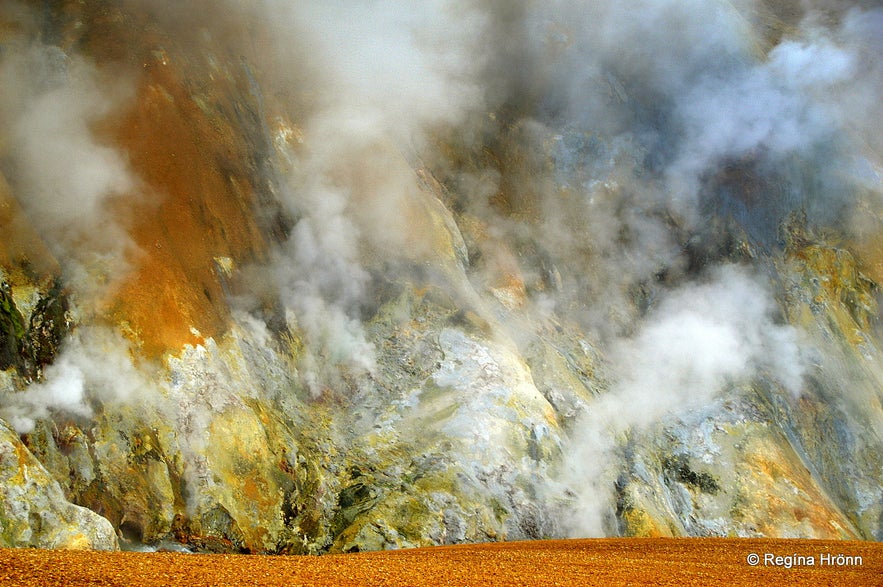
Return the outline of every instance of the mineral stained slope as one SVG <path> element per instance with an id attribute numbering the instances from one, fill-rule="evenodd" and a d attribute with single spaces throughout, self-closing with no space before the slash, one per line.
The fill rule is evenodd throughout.
<path id="1" fill-rule="evenodd" d="M 883 540 L 883 379 L 878 299 L 882 265 L 879 90 L 883 85 L 878 9 L 857 3 L 726 2 L 534 3 L 436 3 L 405 18 L 395 1 L 369 12 L 344 3 L 190 2 L 180 8 L 149 0 L 58 2 L 4 2 L 0 22 L 0 171 L 0 425 L 3 441 L 0 546 L 187 549 L 196 551 L 303 554 L 577 536 L 746 537 Z"/>

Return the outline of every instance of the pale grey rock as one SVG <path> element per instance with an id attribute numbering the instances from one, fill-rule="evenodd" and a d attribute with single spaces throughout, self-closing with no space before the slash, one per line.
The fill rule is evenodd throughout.
<path id="1" fill-rule="evenodd" d="M 21 442 L 13 430 L 4 422 L 0 420 L 0 546 L 7 548 L 21 547 L 118 550 L 117 536 L 110 522 L 96 513 L 67 501 L 59 484 Z"/>

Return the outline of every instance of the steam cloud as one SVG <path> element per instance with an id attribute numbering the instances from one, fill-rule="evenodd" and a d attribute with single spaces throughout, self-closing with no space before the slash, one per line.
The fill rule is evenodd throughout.
<path id="1" fill-rule="evenodd" d="M 707 405 L 722 397 L 738 383 L 766 374 L 778 379 L 778 383 L 795 395 L 800 392 L 804 370 L 796 331 L 792 327 L 775 324 L 770 292 L 757 277 L 736 266 L 722 266 L 705 282 L 688 284 L 671 292 L 654 310 L 635 336 L 619 340 L 611 350 L 615 382 L 610 391 L 593 403 L 582 418 L 572 449 L 567 458 L 567 482 L 579 492 L 579 508 L 568 521 L 570 533 L 582 536 L 604 536 L 612 530 L 606 518 L 613 509 L 613 485 L 615 480 L 616 448 L 622 434 L 632 429 L 644 429 L 652 424 Z"/>
<path id="2" fill-rule="evenodd" d="M 36 421 L 56 415 L 73 416 L 88 418 L 93 414 L 93 406 L 106 405 L 127 401 L 133 398 L 146 398 L 156 392 L 156 387 L 150 383 L 145 373 L 134 364 L 129 343 L 116 331 L 107 327 L 92 326 L 80 328 L 65 341 L 65 346 L 53 364 L 46 367 L 43 380 L 28 387 L 26 392 L 9 394 L 4 397 L 0 415 L 20 433 L 27 433 L 33 430 Z"/>
<path id="3" fill-rule="evenodd" d="M 2 167 L 25 214 L 58 260 L 77 310 L 85 319 L 92 319 L 104 299 L 124 277 L 137 250 L 125 230 L 123 208 L 117 201 L 137 190 L 138 181 L 128 167 L 124 154 L 106 144 L 93 130 L 95 126 L 124 106 L 133 93 L 128 77 L 102 70 L 85 57 L 36 40 L 36 20 L 29 9 L 18 2 L 2 2 L 3 12 L 26 31 L 25 38 L 4 44 L 0 59 L 0 125 L 5 130 L 0 150 Z M 5 393 L 1 412 L 20 433 L 31 431 L 35 421 L 59 412 L 85 417 L 92 413 L 91 403 L 121 400 L 137 389 L 138 374 L 128 353 L 128 343 L 118 334 L 101 327 L 85 327 L 65 343 L 55 363 L 46 368 L 44 380 L 29 387 L 25 393 Z"/>
<path id="4" fill-rule="evenodd" d="M 135 253 L 133 244 L 118 220 L 123 214 L 114 214 L 111 207 L 113 200 L 132 192 L 138 182 L 128 168 L 124 155 L 96 138 L 91 128 L 119 108 L 131 96 L 131 87 L 119 78 L 111 78 L 82 56 L 67 54 L 55 46 L 33 42 L 7 48 L 0 57 L 0 82 L 4 89 L 0 102 L 0 120 L 7 131 L 10 179 L 25 211 L 67 271 L 67 280 L 85 306 L 93 302 L 126 273 L 129 256 Z"/>
<path id="5" fill-rule="evenodd" d="M 561 273 L 565 286 L 547 298 L 545 308 L 579 315 L 586 327 L 600 333 L 611 350 L 612 391 L 590 405 L 573 438 L 565 481 L 579 492 L 579 507 L 569 530 L 576 535 L 601 535 L 612 531 L 605 518 L 611 510 L 616 448 L 623 433 L 707 404 L 741 379 L 769 375 L 792 393 L 800 393 L 803 368 L 797 333 L 772 320 L 774 301 L 763 280 L 737 269 L 705 267 L 705 283 L 689 273 L 684 234 L 701 233 L 708 204 L 742 213 L 742 224 L 760 246 L 770 246 L 779 224 L 791 210 L 805 209 L 813 221 L 850 231 L 849 212 L 858 206 L 860 188 L 880 193 L 879 174 L 860 172 L 880 151 L 867 148 L 879 128 L 880 46 L 859 23 L 879 23 L 883 11 L 850 10 L 832 27 L 820 26 L 816 13 L 808 13 L 801 30 L 764 53 L 760 36 L 745 17 L 758 5 L 653 0 L 614 4 L 557 2 L 536 9 L 528 20 L 523 41 L 534 48 L 532 61 L 539 74 L 516 87 L 539 98 L 540 106 L 525 134 L 536 144 L 552 143 L 558 174 L 554 183 L 572 196 L 565 200 L 538 182 L 533 187 L 544 217 L 534 241 L 542 243 Z M 715 193 L 714 177 L 732 165 L 743 165 L 789 186 L 758 195 Z M 646 315 L 634 302 L 636 288 L 649 290 Z M 594 260 L 586 270 L 585 253 Z"/>
<path id="6" fill-rule="evenodd" d="M 399 254 L 413 236 L 405 214 L 420 194 L 416 176 L 405 157 L 423 142 L 426 130 L 435 125 L 458 124 L 479 95 L 472 74 L 474 59 L 454 49 L 476 32 L 448 2 L 427 2 L 412 10 L 404 10 L 400 2 L 386 1 L 360 7 L 346 2 L 303 3 L 298 4 L 271 2 L 266 5 L 276 19 L 272 25 L 280 42 L 277 51 L 289 60 L 292 29 L 303 36 L 296 60 L 307 59 L 315 74 L 306 84 L 322 93 L 302 123 L 306 146 L 281 143 L 285 169 L 280 198 L 297 223 L 273 267 L 278 294 L 307 343 L 300 367 L 313 394 L 335 384 L 341 371 L 355 376 L 372 372 L 375 362 L 373 345 L 367 341 L 359 319 L 359 306 L 366 297 L 370 278 L 364 259 Z"/>

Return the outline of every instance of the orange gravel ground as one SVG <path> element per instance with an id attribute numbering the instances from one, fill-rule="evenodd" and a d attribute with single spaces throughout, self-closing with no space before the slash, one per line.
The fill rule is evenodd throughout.
<path id="1" fill-rule="evenodd" d="M 883 543 L 789 540 L 718 539 L 603 539 L 506 543 L 444 547 L 316 557 L 67 551 L 53 551 L 29 549 L 0 550 L 0 586 L 157 586 L 164 585 L 209 586 L 386 585 L 526 586 L 637 585 L 670 586 L 703 585 L 793 585 L 866 587 L 883 586 Z M 764 563 L 765 554 L 784 557 L 791 555 L 812 557 L 816 566 L 778 566 Z M 854 557 L 851 565 L 821 564 L 823 555 Z M 757 567 L 747 564 L 750 553 L 761 557 Z"/>

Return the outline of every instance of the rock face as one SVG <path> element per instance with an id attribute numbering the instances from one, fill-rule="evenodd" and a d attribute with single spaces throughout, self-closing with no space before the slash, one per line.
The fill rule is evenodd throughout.
<path id="1" fill-rule="evenodd" d="M 216 552 L 317 553 L 566 536 L 756 536 L 883 540 L 883 379 L 879 317 L 881 149 L 862 98 L 881 81 L 879 46 L 862 22 L 879 22 L 880 10 L 827 11 L 810 35 L 791 3 L 764 2 L 737 10 L 728 2 L 652 2 L 676 27 L 641 26 L 633 10 L 564 2 L 547 9 L 527 2 L 508 12 L 483 1 L 402 21 L 394 1 L 372 14 L 322 4 L 190 2 L 184 7 L 142 1 L 9 3 L 0 20 L 0 86 L 12 88 L 0 101 L 0 546 L 183 548 Z"/>
<path id="2" fill-rule="evenodd" d="M 74 505 L 67 501 L 60 485 L 20 441 L 14 431 L 0 421 L 0 475 L 2 482 L 0 529 L 0 546 L 7 548 L 17 548 L 21 547 L 118 550 L 118 545 L 113 526 L 105 519 L 86 508 Z"/>

